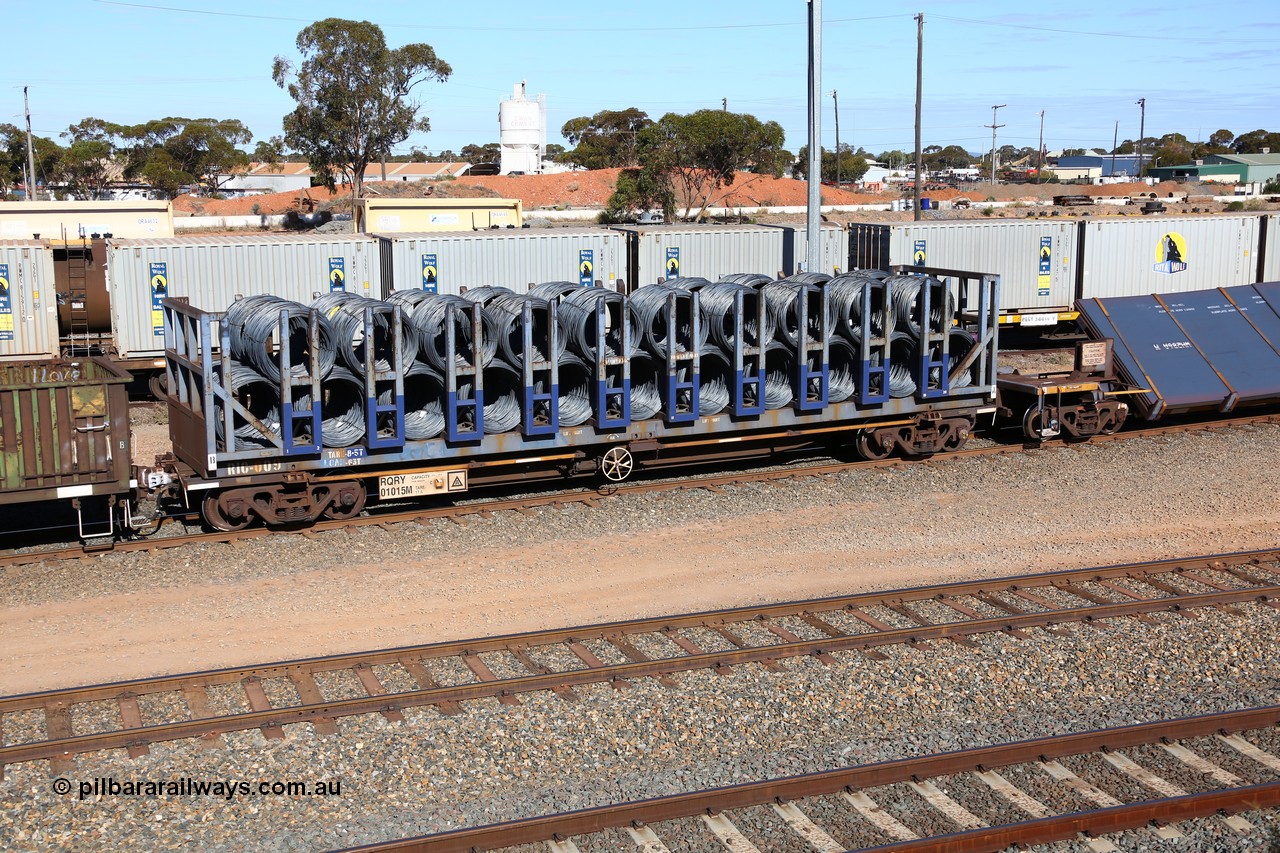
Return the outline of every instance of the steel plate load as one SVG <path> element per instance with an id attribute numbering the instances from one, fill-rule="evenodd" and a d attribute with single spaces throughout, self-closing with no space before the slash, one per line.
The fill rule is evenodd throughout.
<path id="1" fill-rule="evenodd" d="M 889 396 L 895 398 L 910 397 L 916 393 L 918 386 L 911 369 L 912 359 L 918 342 L 908 333 L 898 331 L 889 336 Z"/>
<path id="2" fill-rule="evenodd" d="M 760 292 L 748 286 L 723 280 L 699 289 L 700 307 L 711 341 L 727 353 L 731 353 L 736 343 L 736 332 L 735 315 L 737 294 L 742 293 L 742 308 L 745 345 L 756 346 L 773 339 L 776 333 L 776 315 L 767 309 L 765 313 L 765 329 L 757 329 L 758 324 Z"/>
<path id="3" fill-rule="evenodd" d="M 930 299 L 928 325 L 930 329 L 940 330 L 950 325 L 956 312 L 955 300 L 947 286 L 936 278 L 914 275 L 899 275 L 886 278 L 892 289 L 892 299 L 897 328 L 918 339 L 923 335 L 921 314 L 923 309 L 925 287 L 928 283 Z"/>
<path id="4" fill-rule="evenodd" d="M 828 400 L 833 404 L 847 401 L 856 391 L 857 361 L 858 357 L 853 344 L 839 337 L 834 337 L 828 342 L 829 353 L 828 357 L 829 375 Z"/>
<path id="5" fill-rule="evenodd" d="M 660 284 L 642 287 L 631 296 L 631 304 L 636 313 L 645 347 L 651 353 L 663 359 L 667 354 L 669 327 L 674 326 L 675 333 L 674 348 L 677 353 L 694 352 L 707 341 L 707 327 L 705 323 L 698 323 L 698 341 L 691 340 L 693 333 L 689 326 L 678 319 L 691 315 L 692 311 L 682 305 L 693 300 L 693 292 Z M 674 301 L 675 318 L 670 317 Z"/>
<path id="6" fill-rule="evenodd" d="M 424 440 L 436 437 L 444 430 L 445 420 L 442 402 L 445 394 L 443 377 L 423 362 L 415 361 L 404 373 L 404 412 L 405 438 L 412 440 Z M 378 401 L 380 405 L 389 405 L 394 401 L 392 388 L 379 393 Z"/>
<path id="7" fill-rule="evenodd" d="M 729 388 L 733 382 L 733 368 L 728 357 L 715 346 L 707 345 L 700 350 L 700 358 L 699 414 L 704 417 L 718 414 L 728 407 L 731 399 Z"/>
<path id="8" fill-rule="evenodd" d="M 270 447 L 273 441 L 279 437 L 281 422 L 279 385 L 270 381 L 247 365 L 232 362 L 229 379 L 221 379 L 222 384 L 245 409 L 266 429 L 266 433 L 237 413 L 234 417 L 233 432 L 238 440 Z M 220 444 L 225 440 L 224 421 L 220 411 L 214 419 L 216 437 Z"/>
<path id="9" fill-rule="evenodd" d="M 477 349 L 472 340 L 473 330 L 468 319 L 473 303 L 459 296 L 405 290 L 393 292 L 387 300 L 405 306 L 420 337 L 420 352 L 426 361 L 442 371 L 447 368 L 447 333 L 445 328 L 449 305 L 463 310 L 454 311 L 454 331 L 456 347 L 455 360 L 460 367 L 474 362 L 487 367 L 495 357 L 498 349 L 497 330 L 491 318 L 482 313 L 482 341 Z"/>
<path id="10" fill-rule="evenodd" d="M 635 314 L 621 294 L 601 288 L 589 287 L 577 287 L 565 293 L 558 307 L 558 317 L 569 347 L 577 355 L 591 361 L 597 359 L 597 306 L 603 303 L 605 316 L 604 357 L 622 356 L 623 318 L 630 326 L 630 352 L 624 354 L 629 356 L 639 351 L 641 344 L 640 328 Z"/>
<path id="11" fill-rule="evenodd" d="M 369 343 L 365 339 L 366 308 L 372 309 L 374 369 L 379 372 L 391 370 L 394 357 L 393 315 L 383 310 L 387 303 L 350 293 L 334 292 L 317 297 L 311 304 L 328 322 L 332 330 L 338 359 L 357 377 L 363 378 L 366 372 L 366 349 Z M 411 322 L 402 322 L 402 352 L 409 358 L 414 358 L 419 348 L 417 331 Z"/>
<path id="12" fill-rule="evenodd" d="M 861 342 L 863 292 L 869 289 L 871 294 L 871 307 L 870 328 L 875 336 L 882 337 L 894 331 L 895 314 L 891 311 L 888 315 L 888 326 L 886 330 L 884 306 L 885 288 L 882 276 L 878 277 L 865 271 L 854 271 L 834 278 L 828 285 L 829 296 L 838 332 L 847 340 L 856 345 Z"/>
<path id="13" fill-rule="evenodd" d="M 766 345 L 765 366 L 765 408 L 771 410 L 783 408 L 791 404 L 795 397 L 793 386 L 793 369 L 794 355 L 784 344 L 775 341 Z"/>
<path id="14" fill-rule="evenodd" d="M 654 359 L 645 353 L 638 353 L 630 358 L 631 378 L 631 407 L 633 420 L 646 420 L 654 417 L 661 409 L 662 404 L 658 371 Z"/>
<path id="15" fill-rule="evenodd" d="M 365 381 L 342 366 L 335 366 L 323 383 L 321 394 L 321 443 L 327 447 L 348 447 L 362 440 L 366 433 L 365 410 Z M 310 394 L 300 393 L 295 401 L 295 407 L 306 409 L 311 407 Z"/>
<path id="16" fill-rule="evenodd" d="M 279 382 L 281 374 L 278 352 L 287 347 L 291 378 L 306 378 L 311 372 L 310 310 L 307 306 L 277 297 L 264 295 L 238 300 L 225 312 L 230 333 L 233 358 L 249 365 L 268 380 Z M 327 319 L 321 316 L 318 322 L 316 345 L 320 378 L 327 376 L 336 362 L 337 356 L 332 329 Z M 286 325 L 287 340 L 279 340 L 282 314 L 287 316 Z"/>
<path id="17" fill-rule="evenodd" d="M 779 281 L 764 285 L 760 289 L 760 294 L 765 300 L 774 319 L 777 340 L 795 348 L 801 345 L 799 300 L 803 298 L 807 304 L 807 337 L 811 340 L 821 340 L 822 320 L 822 289 L 820 285 L 811 283 Z M 829 317 L 827 327 L 832 329 L 834 317 Z M 830 302 L 828 301 L 828 311 L 830 314 Z"/>
<path id="18" fill-rule="evenodd" d="M 485 433 L 492 434 L 505 433 L 519 428 L 521 423 L 523 386 L 520 375 L 516 368 L 499 360 L 494 360 L 483 369 L 484 390 L 483 423 Z"/>
<path id="19" fill-rule="evenodd" d="M 491 320 L 496 333 L 499 351 L 506 362 L 514 366 L 521 366 L 524 360 L 523 349 L 524 332 L 523 311 L 525 305 L 531 305 L 533 325 L 531 339 L 533 349 L 531 355 L 535 361 L 545 361 L 558 358 L 564 353 L 566 342 L 564 333 L 557 336 L 557 352 L 549 353 L 543 351 L 549 338 L 547 323 L 549 301 L 535 296 L 507 293 L 495 295 L 484 307 L 483 311 Z"/>

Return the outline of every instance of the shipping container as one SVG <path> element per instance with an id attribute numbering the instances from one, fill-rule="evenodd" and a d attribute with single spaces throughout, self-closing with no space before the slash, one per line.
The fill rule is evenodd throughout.
<path id="1" fill-rule="evenodd" d="M 133 201 L 96 201 L 0 202 L 0 239 L 37 239 L 70 240 L 110 235 L 119 238 L 157 238 L 174 236 L 172 203 L 168 201 L 137 200 Z"/>
<path id="2" fill-rule="evenodd" d="M 821 225 L 819 234 L 821 250 L 819 265 L 815 271 L 825 273 L 834 276 L 849 269 L 849 233 L 846 228 L 833 224 Z M 783 259 L 781 271 L 785 277 L 804 270 L 807 260 L 807 228 L 803 225 L 771 225 L 783 231 Z"/>
<path id="3" fill-rule="evenodd" d="M 1000 275 L 1000 306 L 1002 322 L 1053 325 L 1060 319 L 1072 319 L 1078 259 L 1076 221 L 1015 221 L 959 220 L 894 223 L 851 223 L 851 265 L 856 268 L 887 270 L 895 266 L 931 266 L 952 269 L 978 270 Z"/>
<path id="4" fill-rule="evenodd" d="M 132 379 L 126 371 L 101 358 L 74 360 L 44 360 L 0 365 L 0 504 L 106 495 L 125 495 L 130 487 L 131 464 L 129 414 L 126 384 Z"/>
<path id="5" fill-rule="evenodd" d="M 0 360 L 19 360 L 56 357 L 59 353 L 57 305 L 52 254 L 44 241 L 26 240 L 0 241 Z"/>
<path id="6" fill-rule="evenodd" d="M 169 239 L 113 240 L 108 243 L 107 266 L 116 354 L 127 361 L 162 359 L 164 350 L 163 315 L 158 302 L 166 296 L 187 298 L 192 305 L 208 311 L 224 311 L 236 298 L 268 293 L 307 304 L 322 292 L 343 291 L 376 298 L 383 292 L 377 240 L 367 235 L 327 234 L 195 235 Z"/>
<path id="7" fill-rule="evenodd" d="M 777 277 L 784 272 L 784 242 L 794 247 L 794 241 L 784 240 L 783 229 L 764 225 L 672 225 L 668 226 L 615 226 L 616 230 L 625 234 L 628 242 L 628 283 L 633 288 L 676 277 L 703 277 L 714 281 L 727 274 L 754 273 Z"/>
<path id="8" fill-rule="evenodd" d="M 358 233 L 408 233 L 443 231 L 451 232 L 514 228 L 521 228 L 523 224 L 522 202 L 518 199 L 486 198 L 367 198 L 356 200 L 353 218 L 354 230 Z"/>
<path id="9" fill-rule="evenodd" d="M 379 234 L 384 291 L 419 289 L 457 295 L 463 289 L 496 284 L 523 294 L 531 284 L 553 281 L 568 281 L 617 289 L 625 278 L 625 236 L 604 228 L 583 228 L 445 233 Z"/>
<path id="10" fill-rule="evenodd" d="M 1259 227 L 1264 233 L 1261 238 L 1261 247 L 1262 256 L 1259 260 L 1259 267 L 1258 280 L 1262 282 L 1269 282 L 1280 281 L 1280 213 L 1271 213 L 1260 218 Z"/>
<path id="11" fill-rule="evenodd" d="M 1100 298 L 1182 292 L 1255 283 L 1257 273 L 1257 256 L 1260 219 L 1255 215 L 1231 216 L 1202 216 L 1091 220 L 1082 223 L 1082 272 L 1078 298 Z"/>

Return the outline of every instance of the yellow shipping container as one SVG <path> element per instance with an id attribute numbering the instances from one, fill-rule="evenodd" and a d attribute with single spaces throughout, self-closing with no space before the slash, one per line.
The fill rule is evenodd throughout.
<path id="1" fill-rule="evenodd" d="M 354 213 L 354 225 L 356 233 L 374 233 L 487 230 L 491 228 L 519 228 L 523 225 L 522 202 L 518 199 L 484 198 L 368 198 L 357 200 Z"/>
<path id="2" fill-rule="evenodd" d="M 120 238 L 170 237 L 174 235 L 172 206 L 171 201 L 137 200 L 133 201 L 64 201 L 0 202 L 0 239 L 30 239 L 73 240 L 94 235 L 109 235 Z"/>

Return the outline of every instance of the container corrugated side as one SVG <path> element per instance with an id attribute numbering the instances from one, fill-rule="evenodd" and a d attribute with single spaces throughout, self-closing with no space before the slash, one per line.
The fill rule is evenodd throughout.
<path id="1" fill-rule="evenodd" d="M 618 230 L 627 233 L 631 246 L 632 286 L 642 286 L 673 277 L 703 277 L 714 281 L 727 274 L 756 273 L 775 277 L 784 270 L 784 231 L 778 228 L 753 225 L 737 226 L 617 226 Z"/>
<path id="2" fill-rule="evenodd" d="M 0 326 L 0 360 L 20 360 L 50 358 L 59 355 L 59 345 L 53 255 L 48 246 L 42 240 L 0 241 Z"/>
<path id="3" fill-rule="evenodd" d="M 1082 298 L 1098 298 L 1180 292 L 1254 283 L 1256 276 L 1259 220 L 1257 216 L 1172 217 L 1095 221 L 1084 225 Z"/>
<path id="4" fill-rule="evenodd" d="M 457 295 L 463 289 L 496 284 L 524 294 L 530 285 L 551 281 L 593 282 L 614 290 L 626 276 L 626 251 L 624 235 L 607 229 L 524 229 L 516 231 L 399 233 L 379 234 L 386 290 L 431 289 L 433 284 L 436 292 Z"/>
<path id="5" fill-rule="evenodd" d="M 820 241 L 820 261 L 816 271 L 832 275 L 836 275 L 849 269 L 849 233 L 846 228 L 834 224 L 821 226 L 819 233 Z M 782 274 L 788 276 L 801 271 L 807 262 L 807 228 L 802 225 L 770 225 L 783 231 L 784 235 Z"/>
<path id="6" fill-rule="evenodd" d="M 1280 214 L 1273 213 L 1265 216 L 1265 224 L 1261 221 L 1258 226 L 1265 227 L 1265 235 L 1262 250 L 1264 254 L 1260 277 L 1260 281 L 1280 281 Z"/>
<path id="7" fill-rule="evenodd" d="M 377 240 L 365 235 L 332 234 L 328 235 L 259 235 L 199 236 L 150 240 L 115 240 L 108 242 L 107 275 L 111 292 L 113 331 L 118 351 L 123 358 L 152 358 L 164 355 L 163 317 L 153 304 L 153 296 L 186 297 L 193 306 L 210 311 L 224 311 L 236 298 L 259 294 L 271 294 L 308 304 L 316 295 L 340 289 L 377 298 L 382 290 Z M 162 278 L 163 293 L 157 289 L 157 275 Z"/>
<path id="8" fill-rule="evenodd" d="M 898 265 L 919 265 L 1000 274 L 1000 311 L 1009 312 L 1065 310 L 1074 302 L 1077 256 L 1077 223 L 1073 221 L 1014 221 L 956 220 L 952 221 L 893 223 L 851 223 L 852 262 L 862 268 L 886 269 Z"/>

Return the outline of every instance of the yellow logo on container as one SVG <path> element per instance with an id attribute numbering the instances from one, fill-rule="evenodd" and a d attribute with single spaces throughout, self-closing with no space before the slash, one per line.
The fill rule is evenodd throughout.
<path id="1" fill-rule="evenodd" d="M 1156 248 L 1156 262 L 1153 266 L 1154 271 L 1167 274 L 1172 274 L 1184 271 L 1188 268 L 1187 257 L 1187 246 L 1185 238 L 1177 232 L 1168 232 L 1161 237 Z"/>

